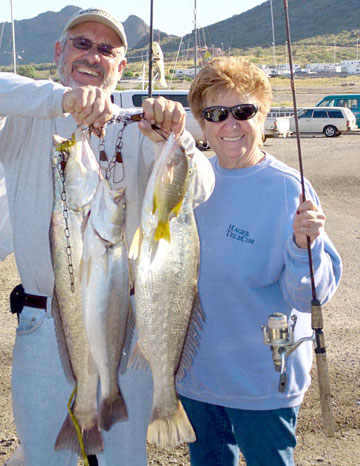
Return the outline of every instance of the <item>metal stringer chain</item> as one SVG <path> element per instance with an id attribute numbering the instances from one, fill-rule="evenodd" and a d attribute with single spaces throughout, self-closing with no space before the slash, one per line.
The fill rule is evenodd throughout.
<path id="1" fill-rule="evenodd" d="M 66 242 L 66 252 L 68 264 L 68 270 L 70 278 L 70 282 L 71 292 L 74 293 L 74 282 L 75 284 L 74 275 L 74 270 L 72 260 L 72 255 L 70 239 L 70 232 L 68 220 L 68 209 L 66 199 L 66 185 L 64 172 L 63 165 L 65 157 L 65 152 L 61 151 L 60 160 L 57 165 L 58 172 L 62 183 L 62 187 L 61 198 L 63 206 L 63 217 L 65 226 L 64 231 Z"/>
<path id="2" fill-rule="evenodd" d="M 127 114 L 123 116 L 114 117 L 107 122 L 104 126 L 105 127 L 112 123 L 116 123 L 121 124 L 120 130 L 119 130 L 116 141 L 114 154 L 110 160 L 108 161 L 108 165 L 106 169 L 104 174 L 105 178 L 109 180 L 112 174 L 113 178 L 113 182 L 116 184 L 124 180 L 125 176 L 125 172 L 124 161 L 122 156 L 123 140 L 123 134 L 127 126 L 131 123 L 138 122 L 143 118 L 144 114 L 142 112 L 137 114 Z M 98 147 L 99 155 L 99 159 L 102 161 L 107 161 L 107 158 L 105 150 L 105 143 L 104 138 L 100 138 Z M 122 164 L 122 174 L 119 179 L 115 179 L 115 169 L 116 163 Z"/>

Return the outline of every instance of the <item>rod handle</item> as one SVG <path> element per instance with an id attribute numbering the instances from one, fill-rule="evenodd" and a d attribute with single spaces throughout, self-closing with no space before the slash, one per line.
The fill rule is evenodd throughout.
<path id="1" fill-rule="evenodd" d="M 323 429 L 325 436 L 330 438 L 335 436 L 335 427 L 332 407 L 332 403 L 330 391 L 330 387 L 328 370 L 328 366 L 326 356 L 326 352 L 320 352 L 316 354 L 317 371 L 319 388 L 321 409 L 322 413 L 323 425 Z"/>

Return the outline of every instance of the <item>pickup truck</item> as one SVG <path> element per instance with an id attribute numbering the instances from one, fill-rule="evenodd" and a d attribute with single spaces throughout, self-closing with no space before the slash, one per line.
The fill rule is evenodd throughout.
<path id="1" fill-rule="evenodd" d="M 204 140 L 203 132 L 199 124 L 194 117 L 188 104 L 187 95 L 188 97 L 188 90 L 153 90 L 151 94 L 155 97 L 160 95 L 170 100 L 173 100 L 181 103 L 185 109 L 186 115 L 186 128 L 193 136 L 199 148 L 204 149 L 208 148 L 207 144 Z M 145 90 L 126 90 L 124 91 L 114 91 L 112 94 L 112 101 L 114 103 L 122 108 L 127 108 L 142 107 L 142 101 L 148 97 L 148 92 Z"/>
<path id="2" fill-rule="evenodd" d="M 286 116 L 275 110 L 271 109 L 271 110 L 268 114 L 264 123 L 264 134 L 265 138 L 268 137 L 286 137 L 291 134 L 290 127 L 290 118 L 288 113 Z"/>

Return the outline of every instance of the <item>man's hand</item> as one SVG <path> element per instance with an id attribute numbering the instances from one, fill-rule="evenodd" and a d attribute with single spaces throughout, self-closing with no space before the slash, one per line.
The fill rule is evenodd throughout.
<path id="1" fill-rule="evenodd" d="M 302 196 L 300 196 L 300 203 L 294 219 L 293 228 L 295 239 L 297 246 L 301 248 L 307 248 L 307 236 L 311 237 L 310 238 L 311 245 L 324 229 L 326 217 L 319 206 L 315 204 L 310 200 L 302 201 Z"/>
<path id="2" fill-rule="evenodd" d="M 168 100 L 161 96 L 158 97 L 145 99 L 143 103 L 144 119 L 139 122 L 139 128 L 143 134 L 155 142 L 163 141 L 163 139 L 158 133 L 151 128 L 152 123 L 168 133 L 174 132 L 176 136 L 180 136 L 184 130 L 186 113 L 182 105 L 178 102 Z"/>
<path id="3" fill-rule="evenodd" d="M 78 125 L 84 125 L 88 126 L 92 125 L 96 129 L 101 129 L 104 125 L 113 115 L 113 105 L 109 96 L 103 91 L 100 88 L 92 86 L 85 86 L 66 91 L 62 101 L 64 113 L 71 113 Z"/>

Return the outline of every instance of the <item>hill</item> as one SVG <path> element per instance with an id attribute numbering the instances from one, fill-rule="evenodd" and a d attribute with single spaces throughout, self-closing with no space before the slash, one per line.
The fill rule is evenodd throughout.
<path id="1" fill-rule="evenodd" d="M 288 7 L 290 22 L 292 43 L 320 36 L 338 35 L 344 31 L 351 31 L 359 29 L 360 36 L 360 0 L 354 0 L 302 0 L 288 0 Z M 244 50 L 255 47 L 271 47 L 273 42 L 270 1 L 268 0 L 260 5 L 240 14 L 206 27 L 199 35 L 199 41 L 202 46 L 205 37 L 206 46 L 222 47 L 225 51 L 236 48 Z M 284 45 L 286 40 L 286 33 L 283 0 L 272 0 L 275 37 L 275 43 Z M 173 51 L 179 48 L 179 40 L 172 39 L 162 46 L 164 51 Z M 186 47 L 194 47 L 194 34 L 183 36 L 183 41 Z M 198 11 L 198 18 L 201 18 L 201 11 Z"/>
<path id="2" fill-rule="evenodd" d="M 30 19 L 15 21 L 15 26 L 16 48 L 18 56 L 19 64 L 40 63 L 49 63 L 53 62 L 54 46 L 68 20 L 79 7 L 70 5 L 64 8 L 59 12 L 48 11 Z M 149 37 L 149 26 L 141 19 L 135 15 L 131 15 L 123 22 L 128 41 L 129 48 L 136 47 L 139 42 L 141 43 Z M 12 60 L 12 46 L 11 23 L 7 22 L 4 26 L 3 35 L 1 39 L 2 24 L 0 24 L 0 65 L 10 65 Z M 162 40 L 171 36 L 154 29 L 154 37 L 159 38 Z"/>
<path id="3" fill-rule="evenodd" d="M 323 53 L 326 47 L 331 47 L 335 42 L 337 47 L 352 47 L 354 51 L 360 34 L 360 0 L 302 0 L 288 0 L 292 41 L 311 52 L 307 54 L 303 53 L 305 61 L 329 61 L 329 51 Z M 203 28 L 199 33 L 199 45 L 222 47 L 224 51 L 239 50 L 245 51 L 252 48 L 260 48 L 254 53 L 260 55 L 263 49 L 271 49 L 273 41 L 270 2 L 267 0 L 262 4 L 243 13 Z M 68 6 L 58 12 L 49 11 L 27 20 L 15 21 L 16 45 L 18 53 L 22 58 L 20 64 L 53 62 L 53 45 L 69 18 L 78 7 Z M 137 16 L 131 15 L 123 22 L 128 39 L 130 51 L 129 56 L 140 56 L 139 50 L 147 48 L 149 33 L 149 26 Z M 286 40 L 283 0 L 272 0 L 275 37 L 275 44 L 283 47 Z M 0 65 L 10 65 L 12 45 L 10 23 L 5 23 L 2 40 L 0 27 Z M 176 52 L 179 48 L 180 37 L 171 36 L 159 31 L 154 31 L 154 37 L 161 42 L 164 53 Z M 182 38 L 185 50 L 194 46 L 194 34 L 188 34 Z M 356 58 L 345 53 L 337 55 L 337 59 Z M 198 18 L 201 18 L 201 11 L 198 11 Z M 316 45 L 321 46 L 317 51 Z"/>

